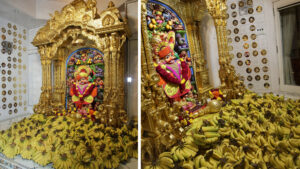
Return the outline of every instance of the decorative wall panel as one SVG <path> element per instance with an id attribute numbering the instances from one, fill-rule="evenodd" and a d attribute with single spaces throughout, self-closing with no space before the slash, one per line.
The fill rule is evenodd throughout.
<path id="1" fill-rule="evenodd" d="M 27 29 L 21 26 L 3 19 L 0 19 L 1 38 L 0 69 L 0 90 L 1 94 L 0 105 L 0 120 L 10 119 L 27 113 L 27 85 L 26 81 L 27 73 L 26 75 L 28 65 L 26 64 L 27 60 Z"/>
<path id="2" fill-rule="evenodd" d="M 233 58 L 232 63 L 235 67 L 237 73 L 244 82 L 246 87 L 251 90 L 256 91 L 263 91 L 267 92 L 271 90 L 271 84 L 270 77 L 271 79 L 270 62 L 269 45 L 267 39 L 267 35 L 265 31 L 266 22 L 265 17 L 264 6 L 264 2 L 260 0 L 228 0 L 227 3 L 228 8 L 227 15 L 228 18 L 227 23 L 227 32 L 229 45 L 229 49 Z"/>

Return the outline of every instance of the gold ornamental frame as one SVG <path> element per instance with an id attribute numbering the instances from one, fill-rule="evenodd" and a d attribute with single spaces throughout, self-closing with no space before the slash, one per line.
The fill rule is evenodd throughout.
<path id="1" fill-rule="evenodd" d="M 38 31 L 32 43 L 38 50 L 41 57 L 42 71 L 42 85 L 40 98 L 38 104 L 34 106 L 34 113 L 51 114 L 54 108 L 60 110 L 64 109 L 66 92 L 66 72 L 65 67 L 67 57 L 74 51 L 81 48 L 88 47 L 97 49 L 103 53 L 104 67 L 104 85 L 103 104 L 99 106 L 100 112 L 99 118 L 102 117 L 101 122 L 116 125 L 122 121 L 127 121 L 127 116 L 124 107 L 124 53 L 123 46 L 129 33 L 127 25 L 127 20 L 121 16 L 119 10 L 115 7 L 114 3 L 110 1 L 107 9 L 98 14 L 96 6 L 96 0 L 75 0 L 64 7 L 61 12 L 55 11 L 54 15 L 50 15 L 51 17 L 47 24 Z M 112 120 L 117 118 L 119 120 Z"/>
<path id="2" fill-rule="evenodd" d="M 185 24 L 188 43 L 193 67 L 195 72 L 195 76 L 199 100 L 204 101 L 209 97 L 208 91 L 213 88 L 209 83 L 208 71 L 201 41 L 200 26 L 201 21 L 205 13 L 209 13 L 213 18 L 217 36 L 220 69 L 219 76 L 221 83 L 220 88 L 226 97 L 226 99 L 232 99 L 243 95 L 245 88 L 243 82 L 241 82 L 235 72 L 234 68 L 231 64 L 232 59 L 229 53 L 228 46 L 226 28 L 227 21 L 226 16 L 227 13 L 226 0 L 154 0 L 168 6 L 175 11 Z M 151 50 L 151 46 L 148 38 L 146 18 L 147 12 L 146 5 L 149 0 L 141 0 L 141 27 L 142 35 L 141 54 L 142 78 L 141 82 L 142 86 L 141 90 L 142 102 L 141 109 L 142 117 L 142 152 L 143 164 L 148 164 L 156 159 L 160 153 L 169 149 L 181 139 L 184 135 L 184 129 L 178 121 L 178 117 L 180 110 L 180 106 L 175 103 L 172 107 L 168 101 L 161 87 L 158 86 L 159 76 L 153 65 L 153 60 Z"/>

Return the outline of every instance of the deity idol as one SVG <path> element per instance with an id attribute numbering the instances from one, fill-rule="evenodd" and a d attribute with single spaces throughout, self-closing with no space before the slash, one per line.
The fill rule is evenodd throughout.
<path id="1" fill-rule="evenodd" d="M 74 74 L 75 80 L 75 81 L 72 85 L 72 86 L 70 90 L 70 94 L 72 97 L 72 102 L 75 103 L 76 107 L 80 109 L 84 106 L 91 104 L 94 100 L 94 97 L 97 96 L 97 87 L 96 87 L 94 82 L 89 82 L 89 76 L 92 72 L 91 68 L 85 65 L 81 65 L 83 66 L 78 67 Z"/>
<path id="2" fill-rule="evenodd" d="M 187 94 L 191 90 L 192 86 L 190 80 L 191 74 L 188 63 L 185 60 L 186 56 L 186 52 L 182 51 L 179 56 L 174 52 L 175 38 L 175 33 L 172 31 L 170 31 L 165 39 L 163 39 L 156 49 L 158 51 L 157 53 L 160 59 L 159 63 L 155 64 L 156 70 L 160 76 L 162 80 L 158 83 L 163 87 L 165 93 L 171 101 L 179 101 L 183 95 Z M 179 58 L 180 59 L 176 59 L 176 57 Z"/>

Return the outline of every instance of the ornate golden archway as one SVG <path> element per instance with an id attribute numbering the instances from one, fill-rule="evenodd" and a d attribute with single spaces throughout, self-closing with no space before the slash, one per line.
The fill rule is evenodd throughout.
<path id="1" fill-rule="evenodd" d="M 236 76 L 234 68 L 231 64 L 232 59 L 229 54 L 226 31 L 226 0 L 154 0 L 168 6 L 177 13 L 184 23 L 188 41 L 190 54 L 196 83 L 199 100 L 206 100 L 209 96 L 208 91 L 212 88 L 209 82 L 208 71 L 201 40 L 200 28 L 200 24 L 205 13 L 209 13 L 214 20 L 217 36 L 220 69 L 219 76 L 221 83 L 220 89 L 227 95 L 226 99 L 231 99 L 242 95 L 245 89 L 242 82 Z M 142 140 L 142 154 L 143 162 L 148 162 L 153 160 L 162 152 L 174 145 L 184 134 L 184 130 L 178 120 L 180 109 L 180 105 L 170 104 L 162 88 L 157 85 L 160 78 L 154 66 L 151 42 L 149 41 L 147 24 L 146 20 L 147 14 L 146 4 L 151 0 L 142 0 L 141 7 L 141 19 L 142 41 L 141 49 L 142 71 L 142 128 L 142 135 L 144 136 Z"/>
<path id="2" fill-rule="evenodd" d="M 111 1 L 107 9 L 98 14 L 96 7 L 96 0 L 75 0 L 64 7 L 60 12 L 56 11 L 52 17 L 43 28 L 39 30 L 32 43 L 35 46 L 37 46 L 41 57 L 42 69 L 42 90 L 39 103 L 33 107 L 35 113 L 51 114 L 54 109 L 64 109 L 66 90 L 66 58 L 74 51 L 80 48 L 87 47 L 96 48 L 103 53 L 104 66 L 106 71 L 104 73 L 104 85 L 103 104 L 99 106 L 102 116 L 101 122 L 116 125 L 116 121 L 110 119 L 115 118 L 121 118 L 128 119 L 124 110 L 124 58 L 123 45 L 129 33 L 126 19 L 122 18 L 118 10 Z"/>

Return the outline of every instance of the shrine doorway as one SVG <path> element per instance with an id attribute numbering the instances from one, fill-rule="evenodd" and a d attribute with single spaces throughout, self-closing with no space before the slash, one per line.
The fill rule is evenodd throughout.
<path id="1" fill-rule="evenodd" d="M 104 64 L 103 53 L 97 49 L 85 47 L 86 48 L 81 48 L 76 50 L 70 54 L 67 58 L 66 63 L 66 86 L 65 105 L 67 110 L 71 108 L 76 108 L 76 110 L 79 108 L 86 107 L 87 109 L 91 109 L 96 110 L 96 107 L 103 103 L 104 81 Z M 83 97 L 88 100 L 82 100 L 86 103 L 84 105 L 76 104 L 76 100 L 80 99 L 80 95 L 86 96 L 91 95 L 93 97 Z"/>

